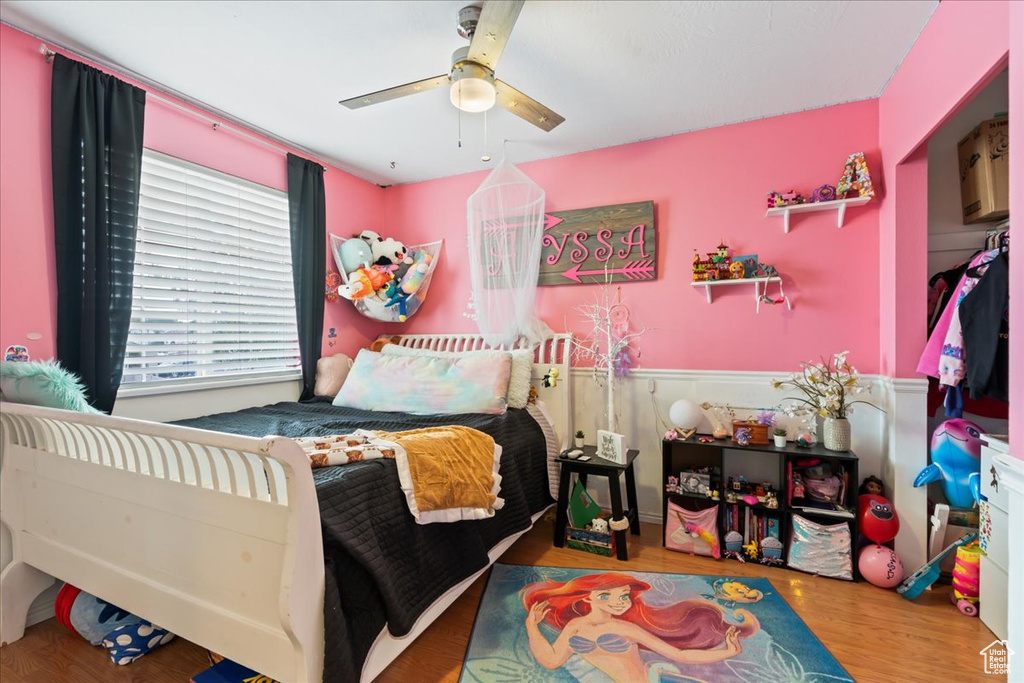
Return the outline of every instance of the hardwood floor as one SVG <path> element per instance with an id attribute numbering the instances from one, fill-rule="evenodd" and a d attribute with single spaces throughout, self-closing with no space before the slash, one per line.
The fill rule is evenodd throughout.
<path id="1" fill-rule="evenodd" d="M 795 571 L 695 557 L 664 550 L 660 545 L 659 526 L 643 524 L 641 537 L 631 537 L 628 563 L 571 550 L 551 547 L 552 521 L 548 518 L 519 540 L 501 559 L 504 563 L 744 576 L 765 576 L 857 681 L 865 683 L 930 683 L 938 681 L 1006 681 L 1005 677 L 984 675 L 980 650 L 996 638 L 978 619 L 962 616 L 948 600 L 949 586 L 940 586 L 913 602 L 864 582 L 853 584 L 808 575 Z M 0 648 L 0 679 L 5 683 L 75 683 L 94 682 L 181 683 L 208 666 L 206 650 L 181 638 L 127 667 L 113 666 L 102 648 L 94 647 L 50 620 L 29 628 L 23 640 Z M 376 680 L 385 683 L 457 681 L 486 576 L 479 580 Z"/>

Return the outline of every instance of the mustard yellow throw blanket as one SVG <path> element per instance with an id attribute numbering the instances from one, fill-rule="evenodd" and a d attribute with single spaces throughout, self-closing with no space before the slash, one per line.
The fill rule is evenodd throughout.
<path id="1" fill-rule="evenodd" d="M 490 436 L 478 430 L 462 426 L 448 426 L 396 432 L 360 430 L 348 435 L 321 437 L 303 437 L 295 439 L 307 454 L 314 468 L 378 458 L 395 458 L 401 485 L 412 514 L 419 524 L 489 518 L 505 504 L 499 496 L 501 478 L 498 472 L 502 448 Z"/>

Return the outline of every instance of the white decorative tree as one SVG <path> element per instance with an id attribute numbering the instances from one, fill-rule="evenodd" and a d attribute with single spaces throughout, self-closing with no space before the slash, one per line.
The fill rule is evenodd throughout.
<path id="1" fill-rule="evenodd" d="M 611 287 L 606 280 L 594 302 L 579 306 L 575 309 L 592 327 L 592 331 L 582 338 L 572 337 L 572 352 L 574 365 L 592 365 L 592 377 L 597 384 L 607 386 L 607 430 L 618 433 L 618 419 L 615 400 L 616 377 L 627 376 L 631 362 L 631 345 L 646 332 L 646 328 L 636 332 L 628 332 L 629 310 L 621 303 L 619 287 L 615 287 L 615 300 L 612 301 Z"/>

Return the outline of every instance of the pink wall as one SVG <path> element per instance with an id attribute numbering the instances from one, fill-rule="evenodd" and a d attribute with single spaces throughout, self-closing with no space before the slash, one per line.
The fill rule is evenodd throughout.
<path id="1" fill-rule="evenodd" d="M 881 201 L 880 228 L 881 321 L 880 358 L 882 371 L 894 377 L 913 377 L 926 332 L 924 316 L 926 297 L 927 194 L 916 182 L 922 164 L 915 151 L 968 100 L 984 87 L 990 78 L 1009 64 L 1010 116 L 1013 130 L 1024 131 L 1024 2 L 946 0 L 941 3 L 879 100 L 879 142 L 882 154 L 884 176 L 890 183 L 888 196 Z M 1010 386 L 1010 434 L 1024 434 L 1024 332 L 1017 331 L 1024 320 L 1024 297 L 1011 297 Z M 1011 215 L 1024 216 L 1024 142 L 1020 134 L 1011 137 Z M 1024 270 L 1019 263 L 1011 266 L 1011 292 L 1024 292 Z"/>
<path id="2" fill-rule="evenodd" d="M 1008 5 L 1007 1 L 969 1 L 946 0 L 940 4 L 879 99 L 879 145 L 882 151 L 883 175 L 890 187 L 881 204 L 880 225 L 881 326 L 880 331 L 880 359 L 882 372 L 895 377 L 915 377 L 916 363 L 925 342 L 927 212 L 927 190 L 913 184 L 914 170 L 906 177 L 896 168 L 983 86 L 987 80 L 1006 65 Z"/>
<path id="3" fill-rule="evenodd" d="M 836 230 L 836 213 L 820 213 L 794 217 L 790 235 L 783 234 L 781 218 L 764 217 L 766 192 L 795 188 L 807 194 L 821 183 L 836 184 L 848 153 L 865 150 L 870 167 L 878 168 L 876 101 L 864 101 L 523 164 L 518 167 L 545 189 L 549 212 L 654 199 L 658 234 L 658 280 L 623 285 L 621 292 L 637 323 L 650 329 L 643 341 L 641 363 L 644 367 L 774 371 L 796 369 L 799 362 L 849 348 L 852 360 L 864 373 L 878 370 L 878 265 L 877 203 L 849 210 L 844 229 Z M 474 323 L 462 316 L 469 298 L 469 277 L 465 267 L 466 199 L 486 176 L 484 172 L 387 188 L 383 224 L 388 232 L 410 244 L 443 237 L 447 242 L 426 303 L 404 329 L 413 332 L 475 331 Z M 719 288 L 709 306 L 702 291 L 690 287 L 692 250 L 712 251 L 723 238 L 737 254 L 756 253 L 784 274 L 786 293 L 795 299 L 793 312 L 769 305 L 756 315 L 752 287 Z M 540 287 L 538 313 L 552 328 L 585 331 L 573 307 L 596 296 L 598 286 Z M 513 160 L 516 146 L 508 145 Z"/>
<path id="4" fill-rule="evenodd" d="M 0 293 L 0 345 L 26 344 L 34 358 L 49 358 L 55 354 L 56 298 L 49 132 L 50 108 L 50 67 L 38 52 L 39 41 L 5 25 L 0 25 L 0 151 Z M 285 155 L 224 130 L 215 131 L 210 124 L 151 99 L 147 101 L 144 146 L 284 191 L 287 186 Z M 380 224 L 384 190 L 330 166 L 325 176 L 327 231 L 346 234 Z M 353 352 L 371 338 L 363 319 L 350 308 L 328 304 L 325 313 L 325 330 L 335 326 L 339 339 L 332 348 L 325 342 L 324 353 Z M 33 332 L 43 334 L 40 341 L 26 340 L 26 334 Z"/>

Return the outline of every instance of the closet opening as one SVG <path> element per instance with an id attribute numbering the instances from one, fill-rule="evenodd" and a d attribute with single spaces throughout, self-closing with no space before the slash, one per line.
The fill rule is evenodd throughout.
<path id="1" fill-rule="evenodd" d="M 980 533 L 982 550 L 992 547 L 980 560 L 982 619 L 999 638 L 1006 638 L 1007 571 L 1006 509 L 999 509 L 997 499 L 977 505 L 970 487 L 976 482 L 982 493 L 991 492 L 994 474 L 984 455 L 986 435 L 1006 440 L 1009 404 L 1008 367 L 1009 340 L 1007 315 L 1010 241 L 1008 123 L 1009 99 L 1007 69 L 1000 71 L 927 140 L 928 231 L 927 238 L 927 340 L 917 371 L 928 376 L 927 425 L 930 471 L 917 476 L 928 480 L 928 558 L 934 558 L 963 534 Z M 944 575 L 952 575 L 957 554 L 953 552 L 941 562 Z M 973 482 L 967 473 L 973 468 L 981 476 Z"/>

